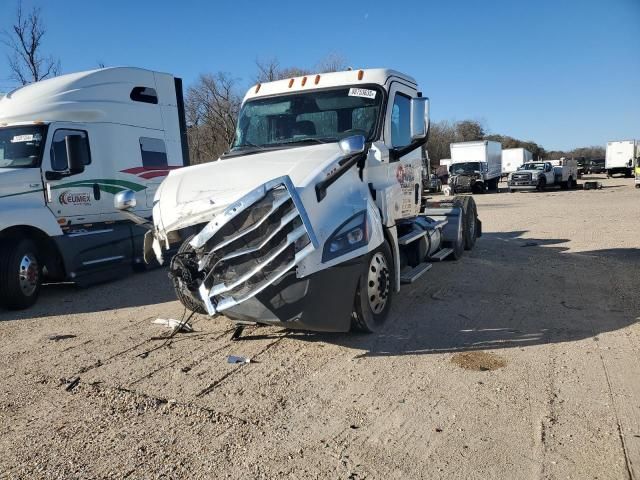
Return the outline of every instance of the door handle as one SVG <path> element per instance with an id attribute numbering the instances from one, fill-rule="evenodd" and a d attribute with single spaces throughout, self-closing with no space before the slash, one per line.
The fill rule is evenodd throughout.
<path id="1" fill-rule="evenodd" d="M 95 200 L 100 200 L 101 196 L 101 192 L 100 189 L 99 184 L 95 183 L 93 185 L 93 193 Z"/>

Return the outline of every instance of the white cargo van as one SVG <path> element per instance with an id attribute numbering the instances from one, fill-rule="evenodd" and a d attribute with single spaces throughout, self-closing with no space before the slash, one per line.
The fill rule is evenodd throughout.
<path id="1" fill-rule="evenodd" d="M 450 175 L 449 184 L 454 192 L 469 192 L 482 193 L 488 190 L 497 190 L 502 168 L 502 147 L 500 142 L 482 140 L 484 141 L 454 143 L 450 145 L 452 163 L 449 168 Z"/>
<path id="2" fill-rule="evenodd" d="M 124 190 L 133 191 L 137 201 L 136 213 L 141 217 L 150 217 L 156 188 L 171 170 L 189 164 L 181 80 L 170 75 L 136 68 L 101 69 L 65 75 L 28 85 L 9 93 L 0 100 L 0 303 L 10 308 L 23 308 L 35 303 L 43 277 L 87 284 L 121 275 L 123 270 L 142 265 L 142 242 L 145 229 L 136 225 L 114 206 L 114 194 Z"/>
<path id="3" fill-rule="evenodd" d="M 605 166 L 608 178 L 609 177 L 616 174 L 623 174 L 627 177 L 631 177 L 633 174 L 634 162 L 636 154 L 636 140 L 626 140 L 624 141 L 612 141 L 607 143 L 606 151 Z"/>

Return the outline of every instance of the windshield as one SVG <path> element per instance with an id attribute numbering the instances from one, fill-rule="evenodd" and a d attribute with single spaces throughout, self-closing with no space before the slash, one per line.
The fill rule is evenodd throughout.
<path id="1" fill-rule="evenodd" d="M 30 168 L 39 166 L 42 152 L 42 146 L 45 136 L 45 126 L 22 126 L 18 127 L 12 127 L 0 128 L 0 168 Z"/>
<path id="2" fill-rule="evenodd" d="M 465 162 L 463 163 L 458 163 L 450 165 L 450 170 L 451 174 L 455 175 L 468 174 L 481 171 L 479 162 Z"/>
<path id="3" fill-rule="evenodd" d="M 369 141 L 374 140 L 383 98 L 383 92 L 377 87 L 339 88 L 321 91 L 299 92 L 267 98 L 260 98 L 247 101 L 242 107 L 237 124 L 236 139 L 231 152 L 251 148 L 265 148 L 302 143 L 322 143 L 335 142 L 348 136 L 363 135 Z"/>
<path id="4" fill-rule="evenodd" d="M 544 170 L 544 163 L 526 163 L 517 169 L 520 170 L 537 170 L 541 171 Z"/>

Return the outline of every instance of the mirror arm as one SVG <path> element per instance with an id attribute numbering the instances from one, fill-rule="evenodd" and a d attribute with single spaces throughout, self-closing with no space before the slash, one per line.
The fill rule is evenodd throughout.
<path id="1" fill-rule="evenodd" d="M 361 166 L 360 175 L 362 181 L 362 168 L 364 168 L 364 162 L 366 159 L 370 146 L 371 145 L 367 144 L 364 152 L 359 153 L 345 157 L 338 162 L 340 166 L 331 174 L 325 179 L 317 183 L 315 186 L 317 201 L 320 202 L 326 197 L 327 189 L 349 170 L 352 167 L 357 164 Z"/>
<path id="2" fill-rule="evenodd" d="M 130 211 L 126 210 L 119 211 L 124 215 L 130 220 L 139 225 L 149 230 L 153 230 L 153 224 L 150 220 L 136 214 Z"/>
<path id="3" fill-rule="evenodd" d="M 415 141 L 404 147 L 394 148 L 389 150 L 390 158 L 390 162 L 397 161 L 401 157 L 421 147 L 427 143 L 428 139 L 428 134 L 423 138 Z"/>

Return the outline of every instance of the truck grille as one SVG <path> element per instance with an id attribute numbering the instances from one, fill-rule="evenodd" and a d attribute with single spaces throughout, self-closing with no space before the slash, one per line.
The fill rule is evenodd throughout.
<path id="1" fill-rule="evenodd" d="M 294 188 L 281 183 L 270 187 L 263 186 L 256 192 L 255 190 L 225 211 L 230 218 L 223 225 L 221 219 L 215 219 L 207 226 L 220 224 L 208 238 L 198 238 L 200 257 L 198 266 L 205 276 L 198 290 L 210 314 L 220 312 L 254 296 L 294 267 L 314 249 L 310 227 L 297 207 Z"/>
<path id="2" fill-rule="evenodd" d="M 515 182 L 522 181 L 530 181 L 532 176 L 528 173 L 515 173 L 513 174 L 512 175 L 512 181 L 517 181 Z"/>

